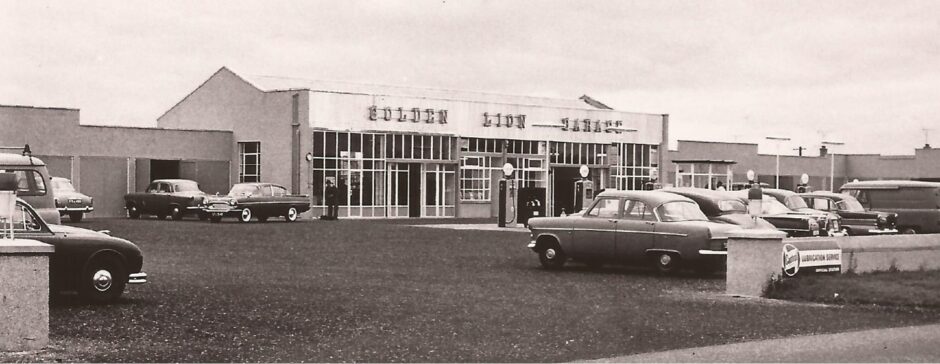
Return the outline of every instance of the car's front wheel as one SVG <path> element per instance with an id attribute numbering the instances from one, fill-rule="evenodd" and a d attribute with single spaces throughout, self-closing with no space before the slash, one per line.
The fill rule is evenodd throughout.
<path id="1" fill-rule="evenodd" d="M 131 219 L 139 219 L 140 217 L 140 213 L 138 209 L 133 205 L 131 205 L 127 207 L 128 217 Z"/>
<path id="2" fill-rule="evenodd" d="M 252 215 L 252 211 L 248 208 L 244 208 L 239 216 L 239 221 L 246 223 L 250 222 Z"/>
<path id="3" fill-rule="evenodd" d="M 86 300 L 93 303 L 107 303 L 118 299 L 121 295 L 127 282 L 128 274 L 125 269 L 123 264 L 119 258 L 112 256 L 95 258 L 87 264 L 81 278 L 79 289 L 80 296 Z"/>
<path id="4" fill-rule="evenodd" d="M 653 253 L 654 263 L 658 271 L 665 274 L 670 274 L 674 273 L 678 270 L 680 258 L 675 253 L 665 252 L 658 252 L 654 254 Z"/>
<path id="5" fill-rule="evenodd" d="M 290 207 L 285 217 L 286 221 L 291 222 L 292 222 L 296 221 L 298 217 L 298 213 L 296 208 L 294 207 Z"/>
<path id="6" fill-rule="evenodd" d="M 170 216 L 172 220 L 181 220 L 183 217 L 183 213 L 182 209 L 178 206 L 172 206 L 170 210 Z"/>
<path id="7" fill-rule="evenodd" d="M 543 249 L 539 251 L 539 258 L 540 262 L 544 268 L 554 270 L 561 269 L 567 261 L 567 256 L 558 245 L 557 243 L 551 243 Z"/>
<path id="8" fill-rule="evenodd" d="M 917 234 L 917 230 L 911 227 L 905 227 L 900 230 L 900 234 Z"/>
<path id="9" fill-rule="evenodd" d="M 69 216 L 71 222 L 80 222 L 83 218 L 83 212 L 71 212 L 70 211 Z"/>

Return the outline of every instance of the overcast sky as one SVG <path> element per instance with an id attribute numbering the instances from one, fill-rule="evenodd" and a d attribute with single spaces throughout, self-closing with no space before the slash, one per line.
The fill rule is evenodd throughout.
<path id="1" fill-rule="evenodd" d="M 817 153 L 822 139 L 847 143 L 840 150 L 854 153 L 910 154 L 925 143 L 925 127 L 932 145 L 940 148 L 940 1 L 466 1 L 259 1 L 255 2 L 135 1 L 0 1 L 0 104 L 80 108 L 82 124 L 154 126 L 156 118 L 223 66 L 246 75 L 272 75 L 381 84 L 393 84 L 575 99 L 585 93 L 619 110 L 670 114 L 670 139 L 760 143 L 763 154 L 778 150 L 765 136 L 792 137 L 793 141 L 781 144 L 780 151 L 791 155 L 798 145 Z"/>

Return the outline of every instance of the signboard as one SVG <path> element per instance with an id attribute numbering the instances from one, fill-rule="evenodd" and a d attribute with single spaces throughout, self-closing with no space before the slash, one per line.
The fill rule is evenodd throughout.
<path id="1" fill-rule="evenodd" d="M 841 259 L 842 251 L 834 241 L 828 240 L 808 240 L 788 243 L 783 245 L 783 273 L 789 277 L 793 277 L 798 274 L 813 273 L 837 273 L 841 272 Z"/>

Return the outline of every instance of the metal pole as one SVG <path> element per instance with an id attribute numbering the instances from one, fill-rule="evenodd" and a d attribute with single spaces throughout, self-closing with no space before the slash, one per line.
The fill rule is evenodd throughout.
<path id="1" fill-rule="evenodd" d="M 830 183 L 830 191 L 834 191 L 834 153 L 831 153 L 831 164 Z"/>
<path id="2" fill-rule="evenodd" d="M 778 147 L 778 152 L 776 156 L 776 171 L 775 184 L 775 188 L 779 188 L 779 178 L 780 174 L 779 170 L 780 160 L 779 149 Z"/>

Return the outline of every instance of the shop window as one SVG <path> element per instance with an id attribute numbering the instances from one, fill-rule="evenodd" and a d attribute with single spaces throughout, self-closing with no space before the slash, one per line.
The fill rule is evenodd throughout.
<path id="1" fill-rule="evenodd" d="M 260 182 L 261 178 L 260 167 L 260 159 L 261 155 L 260 148 L 260 142 L 238 142 L 239 152 L 239 183 L 250 182 Z"/>
<path id="2" fill-rule="evenodd" d="M 460 195 L 462 201 L 490 201 L 490 197 L 492 170 L 492 158 L 481 156 L 467 156 L 461 158 L 460 179 Z"/>

